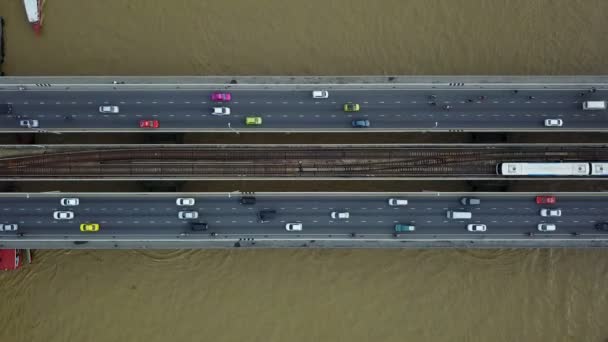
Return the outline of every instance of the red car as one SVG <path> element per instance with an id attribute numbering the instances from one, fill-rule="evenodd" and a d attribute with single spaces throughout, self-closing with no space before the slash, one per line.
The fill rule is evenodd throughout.
<path id="1" fill-rule="evenodd" d="M 159 128 L 159 120 L 140 120 L 139 123 L 139 127 L 142 128 Z"/>
<path id="2" fill-rule="evenodd" d="M 556 197 L 554 196 L 537 196 L 536 199 L 536 203 L 539 204 L 555 204 L 556 202 Z"/>
<path id="3" fill-rule="evenodd" d="M 229 93 L 217 92 L 213 92 L 211 95 L 211 101 L 220 102 L 226 102 L 231 101 L 231 94 Z"/>

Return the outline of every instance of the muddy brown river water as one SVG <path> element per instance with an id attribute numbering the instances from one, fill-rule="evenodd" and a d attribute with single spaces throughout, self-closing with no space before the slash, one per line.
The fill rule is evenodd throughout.
<path id="1" fill-rule="evenodd" d="M 495 250 L 286 250 L 136 251 L 36 251 L 34 263 L 17 272 L 1 273 L 0 342 L 131 341 L 282 341 L 607 341 L 608 337 L 608 271 L 608 251 L 563 249 Z M 103 1 L 47 0 L 44 34 L 36 38 L 27 24 L 20 0 L 0 0 L 0 14 L 6 18 L 6 61 L 3 68 L 7 75 L 245 75 L 400 74 L 607 74 L 608 0 L 257 0 L 210 1 L 206 0 L 107 0 Z"/>

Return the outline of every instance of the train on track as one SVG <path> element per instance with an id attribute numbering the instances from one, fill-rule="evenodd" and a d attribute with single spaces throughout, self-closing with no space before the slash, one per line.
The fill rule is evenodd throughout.
<path id="1" fill-rule="evenodd" d="M 507 162 L 497 164 L 496 171 L 498 175 L 509 176 L 537 176 L 541 177 L 554 176 L 608 176 L 608 162 Z"/>

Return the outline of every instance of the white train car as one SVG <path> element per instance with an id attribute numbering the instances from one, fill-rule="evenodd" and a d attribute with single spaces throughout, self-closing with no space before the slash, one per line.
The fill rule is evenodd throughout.
<path id="1" fill-rule="evenodd" d="M 533 162 L 529 163 L 525 162 L 510 162 L 506 163 L 499 163 L 497 166 L 497 174 L 508 176 L 588 176 L 590 173 L 590 163 L 586 162 Z"/>
<path id="2" fill-rule="evenodd" d="M 608 176 L 608 162 L 592 162 L 591 165 L 591 175 L 606 176 Z"/>

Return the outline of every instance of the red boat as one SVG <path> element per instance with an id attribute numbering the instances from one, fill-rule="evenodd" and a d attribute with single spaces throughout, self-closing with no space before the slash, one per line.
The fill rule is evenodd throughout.
<path id="1" fill-rule="evenodd" d="M 40 36 L 42 26 L 43 14 L 43 10 L 44 0 L 23 0 L 24 5 L 28 20 L 32 26 L 36 34 Z"/>

